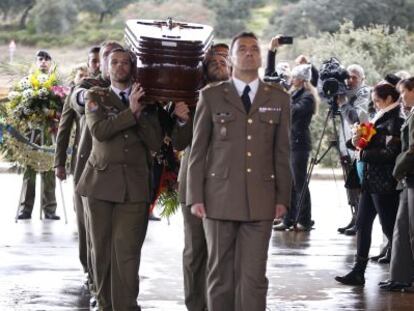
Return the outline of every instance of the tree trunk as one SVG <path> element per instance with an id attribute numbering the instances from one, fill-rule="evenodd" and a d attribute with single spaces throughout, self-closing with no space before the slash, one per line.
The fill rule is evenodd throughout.
<path id="1" fill-rule="evenodd" d="M 102 24 L 103 21 L 106 14 L 106 12 L 101 12 L 100 17 L 99 23 Z"/>
<path id="2" fill-rule="evenodd" d="M 31 3 L 28 7 L 27 6 L 23 13 L 21 17 L 19 27 L 20 25 L 20 29 L 25 29 L 26 27 L 27 18 L 30 11 L 34 6 L 35 3 Z"/>

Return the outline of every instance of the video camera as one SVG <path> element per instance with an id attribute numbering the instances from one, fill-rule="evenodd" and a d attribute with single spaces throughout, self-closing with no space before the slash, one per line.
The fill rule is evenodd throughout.
<path id="1" fill-rule="evenodd" d="M 346 93 L 347 89 L 345 82 L 345 80 L 349 78 L 349 75 L 347 71 L 340 63 L 338 59 L 333 57 L 328 60 L 323 62 L 321 66 L 319 71 L 323 96 L 329 99 L 334 97 L 337 95 L 341 95 Z"/>

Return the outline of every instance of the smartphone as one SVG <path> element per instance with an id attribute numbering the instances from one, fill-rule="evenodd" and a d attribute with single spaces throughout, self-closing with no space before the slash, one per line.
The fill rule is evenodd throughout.
<path id="1" fill-rule="evenodd" d="M 280 36 L 278 40 L 278 42 L 280 45 L 287 44 L 293 44 L 293 37 L 289 36 Z"/>

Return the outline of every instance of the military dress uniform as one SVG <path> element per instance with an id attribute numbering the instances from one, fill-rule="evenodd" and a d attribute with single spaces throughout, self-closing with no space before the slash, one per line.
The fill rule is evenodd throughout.
<path id="1" fill-rule="evenodd" d="M 413 108 L 401 128 L 401 135 L 402 151 L 396 160 L 393 175 L 399 182 L 398 188 L 403 190 L 400 195 L 400 203 L 394 228 L 390 267 L 390 280 L 397 282 L 411 284 L 414 273 L 414 111 Z"/>
<path id="2" fill-rule="evenodd" d="M 54 167 L 66 167 L 67 154 L 73 126 L 75 126 L 75 132 L 73 144 L 71 148 L 72 152 L 69 173 L 73 175 L 76 165 L 77 151 L 82 130 L 85 121 L 83 116 L 77 113 L 72 107 L 71 102 L 72 98 L 70 94 L 66 99 L 63 108 L 62 114 L 60 119 L 56 142 L 55 159 Z M 78 231 L 79 254 L 79 258 L 85 273 L 89 271 L 87 262 L 88 254 L 84 210 L 80 195 L 75 190 L 73 197 L 74 206 L 76 213 L 76 219 Z M 73 185 L 76 186 L 75 180 Z"/>
<path id="3" fill-rule="evenodd" d="M 177 135 L 175 130 L 172 134 L 172 142 L 175 149 L 180 151 L 184 149 L 183 155 L 181 159 L 180 168 L 178 176 L 178 196 L 182 211 L 184 226 L 184 246 L 182 262 L 183 266 L 184 294 L 185 305 L 188 311 L 202 311 L 207 310 L 206 287 L 207 247 L 203 226 L 201 219 L 191 214 L 190 208 L 186 203 L 187 174 L 188 170 L 188 162 L 191 149 L 192 132 L 194 115 L 194 109 L 191 110 L 190 118 L 185 125 L 191 129 L 186 131 L 181 130 L 181 135 Z"/>
<path id="4" fill-rule="evenodd" d="M 243 106 L 241 97 L 245 96 L 246 86 L 242 81 L 234 79 L 204 89 L 201 93 L 195 114 L 193 138 L 187 178 L 187 204 L 204 203 L 207 217 L 203 221 L 207 244 L 208 254 L 207 298 L 209 311 L 265 311 L 268 282 L 265 276 L 268 246 L 271 234 L 276 204 L 282 204 L 288 207 L 290 199 L 291 177 L 289 166 L 290 99 L 288 94 L 279 87 L 268 85 L 258 80 L 251 82 L 248 87 L 252 90 L 249 94 L 251 106 L 248 110 Z"/>
<path id="5" fill-rule="evenodd" d="M 84 170 L 77 186 L 77 190 L 82 196 L 86 196 L 90 215 L 90 229 L 92 244 L 92 258 L 94 273 L 94 281 L 100 310 L 139 310 L 136 301 L 139 289 L 138 273 L 141 249 L 146 233 L 148 221 L 148 208 L 150 197 L 150 169 L 151 159 L 150 150 L 156 151 L 160 148 L 162 140 L 162 133 L 156 112 L 143 110 L 137 120 L 131 111 L 110 88 L 99 88 L 95 87 L 86 93 L 86 122 L 92 136 L 92 150 Z"/>
<path id="6" fill-rule="evenodd" d="M 70 95 L 70 104 L 72 109 L 77 112 L 77 114 L 81 116 L 81 120 L 80 125 L 82 129 L 80 135 L 79 142 L 76 154 L 76 164 L 73 171 L 73 177 L 75 188 L 75 192 L 74 197 L 76 201 L 75 205 L 81 206 L 84 213 L 84 220 L 87 249 L 87 261 L 89 284 L 89 290 L 94 294 L 96 293 L 93 282 L 93 272 L 91 256 L 92 247 L 89 226 L 90 228 L 89 215 L 89 211 L 86 198 L 79 195 L 76 190 L 76 186 L 86 165 L 87 160 L 90 154 L 92 147 L 92 138 L 89 129 L 86 125 L 85 114 L 85 107 L 84 94 L 91 88 L 96 86 L 106 88 L 110 87 L 110 80 L 104 79 L 101 75 L 96 78 L 89 78 L 85 79 L 78 85 L 74 87 L 73 91 Z"/>

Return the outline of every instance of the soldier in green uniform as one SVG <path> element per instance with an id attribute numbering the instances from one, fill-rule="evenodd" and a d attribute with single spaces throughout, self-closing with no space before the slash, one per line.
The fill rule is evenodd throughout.
<path id="1" fill-rule="evenodd" d="M 92 138 L 89 129 L 85 124 L 85 94 L 91 87 L 99 87 L 108 88 L 110 84 L 108 69 L 108 56 L 111 51 L 117 48 L 123 48 L 120 44 L 114 41 L 108 41 L 101 44 L 100 48 L 99 57 L 100 74 L 96 78 L 91 77 L 83 80 L 80 84 L 75 86 L 70 96 L 70 106 L 81 118 L 80 125 L 82 129 L 76 154 L 76 164 L 74 168 L 73 175 L 74 185 L 76 186 L 84 169 L 92 147 Z M 87 250 L 87 261 L 89 284 L 89 289 L 91 292 L 91 306 L 96 306 L 96 301 L 95 297 L 96 291 L 93 282 L 93 270 L 91 256 L 90 256 L 92 247 L 89 228 L 90 224 L 89 217 L 89 210 L 87 204 L 87 200 L 79 195 L 75 188 L 75 196 L 76 200 L 75 205 L 79 206 L 76 210 L 83 211 Z M 91 53 L 89 53 L 88 63 L 95 57 L 91 57 Z M 88 68 L 92 68 L 91 64 L 89 64 Z M 58 165 L 55 169 L 59 170 Z M 84 208 L 80 207 L 81 204 Z"/>
<path id="2" fill-rule="evenodd" d="M 146 234 L 150 196 L 150 167 L 151 159 L 150 150 L 158 151 L 162 142 L 162 132 L 156 109 L 145 108 L 141 101 L 144 93 L 139 84 L 131 85 L 133 62 L 130 53 L 122 49 L 115 49 L 110 53 L 108 66 L 111 83 L 109 88 L 93 87 L 85 94 L 86 110 L 86 122 L 92 136 L 92 149 L 76 189 L 82 196 L 86 196 L 90 215 L 90 231 L 93 248 L 92 255 L 94 274 L 94 281 L 100 310 L 141 310 L 136 301 L 139 291 L 138 272 L 139 268 L 141 248 Z"/>
<path id="3" fill-rule="evenodd" d="M 52 171 L 41 172 L 41 207 L 44 213 L 46 219 L 57 220 L 61 219 L 56 214 L 55 181 L 54 172 Z M 20 199 L 20 211 L 17 219 L 30 219 L 32 212 L 35 199 L 36 179 L 36 173 L 32 168 L 28 167 L 24 170 L 22 189 Z M 50 55 L 47 51 L 41 50 L 36 53 L 36 67 L 43 73 L 48 74 L 51 66 L 52 59 Z M 36 130 L 32 130 L 31 139 L 35 142 L 46 144 L 52 144 L 52 133 L 46 133 Z"/>

